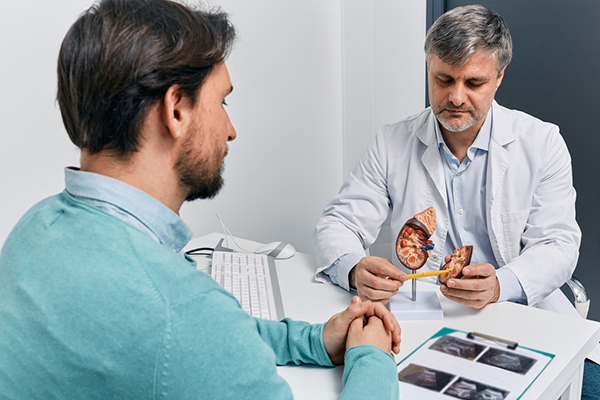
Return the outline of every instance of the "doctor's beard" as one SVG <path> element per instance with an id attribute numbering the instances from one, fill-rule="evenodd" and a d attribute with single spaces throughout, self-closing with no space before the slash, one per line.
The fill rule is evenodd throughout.
<path id="1" fill-rule="evenodd" d="M 487 111 L 485 112 L 479 111 L 475 108 L 455 107 L 450 104 L 442 104 L 438 109 L 434 109 L 434 114 L 439 123 L 447 130 L 451 132 L 462 132 L 476 124 L 487 115 Z M 443 117 L 442 113 L 446 110 L 467 112 L 470 114 L 470 118 L 465 122 L 461 124 L 461 119 L 450 117 Z"/>

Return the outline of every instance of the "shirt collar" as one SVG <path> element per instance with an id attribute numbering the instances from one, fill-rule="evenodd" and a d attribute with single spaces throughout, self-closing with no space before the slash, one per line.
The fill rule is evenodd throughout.
<path id="1" fill-rule="evenodd" d="M 155 236 L 158 241 L 179 253 L 192 237 L 193 233 L 178 215 L 155 198 L 140 190 L 119 180 L 103 175 L 90 172 L 85 172 L 73 167 L 66 167 L 65 172 L 65 182 L 67 191 L 84 202 L 102 204 L 103 208 L 114 208 L 116 212 L 112 214 L 127 222 L 133 220 L 142 225 Z"/>

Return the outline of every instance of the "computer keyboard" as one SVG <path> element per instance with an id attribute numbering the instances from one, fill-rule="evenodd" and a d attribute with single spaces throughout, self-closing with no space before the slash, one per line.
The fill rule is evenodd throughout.
<path id="1" fill-rule="evenodd" d="M 243 309 L 252 316 L 264 319 L 279 320 L 283 318 L 283 307 L 275 267 L 272 259 L 263 254 L 243 253 L 235 252 L 213 251 L 212 258 L 211 277 L 238 300 Z"/>

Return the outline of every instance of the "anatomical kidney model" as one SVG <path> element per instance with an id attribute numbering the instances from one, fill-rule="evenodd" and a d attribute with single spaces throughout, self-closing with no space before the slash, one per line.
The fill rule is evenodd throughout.
<path id="1" fill-rule="evenodd" d="M 434 234 L 436 223 L 436 213 L 434 207 L 430 207 L 425 210 L 417 214 L 412 218 L 407 221 L 399 232 L 396 244 L 396 253 L 399 260 L 405 267 L 412 270 L 416 270 L 422 267 L 426 262 L 431 253 L 434 245 L 429 238 Z M 412 279 L 412 301 L 416 301 L 416 279 Z"/>
<path id="2" fill-rule="evenodd" d="M 451 269 L 451 272 L 443 275 L 439 275 L 439 280 L 441 284 L 445 284 L 449 278 L 461 278 L 463 268 L 470 264 L 473 250 L 473 246 L 467 245 L 456 249 L 450 257 L 450 261 L 444 265 L 441 269 L 446 270 Z"/>
<path id="3" fill-rule="evenodd" d="M 396 244 L 396 251 L 399 261 L 406 267 L 412 270 L 416 270 L 422 267 L 426 262 L 431 253 L 434 245 L 429 239 L 435 230 L 436 222 L 436 213 L 434 207 L 429 208 L 417 214 L 412 218 L 407 221 L 399 232 Z"/>

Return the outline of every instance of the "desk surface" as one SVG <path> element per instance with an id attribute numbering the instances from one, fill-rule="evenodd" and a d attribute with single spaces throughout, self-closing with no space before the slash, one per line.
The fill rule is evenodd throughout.
<path id="1" fill-rule="evenodd" d="M 491 304 L 480 311 L 452 302 L 440 294 L 436 286 L 420 282 L 419 290 L 437 291 L 444 313 L 444 319 L 435 321 L 401 321 L 402 341 L 400 354 L 396 356 L 397 363 L 440 329 L 446 327 L 464 331 L 476 331 L 513 340 L 524 346 L 555 354 L 555 358 L 524 395 L 521 399 L 552 399 L 566 389 L 572 376 L 578 372 L 584 359 L 600 340 L 600 323 L 550 312 L 507 302 Z M 336 286 L 317 283 L 314 278 L 315 262 L 313 257 L 302 253 L 298 253 L 289 260 L 277 260 L 276 265 L 283 302 L 286 317 L 313 323 L 325 322 L 334 314 L 343 310 L 349 305 L 352 294 Z M 327 368 L 308 366 L 278 366 L 278 372 L 290 385 L 296 399 L 335 399 L 341 391 L 342 366 Z M 206 246 L 214 247 L 224 235 L 213 233 L 191 241 L 187 248 Z M 255 250 L 261 243 L 236 238 L 237 242 L 247 250 Z M 410 285 L 406 285 L 400 290 L 410 290 Z M 236 248 L 230 239 L 229 247 Z"/>

